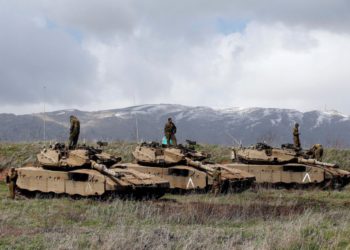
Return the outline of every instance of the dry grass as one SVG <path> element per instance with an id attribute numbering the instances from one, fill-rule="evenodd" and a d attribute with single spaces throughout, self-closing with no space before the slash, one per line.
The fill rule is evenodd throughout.
<path id="1" fill-rule="evenodd" d="M 6 184 L 0 183 L 0 249 L 350 249 L 350 186 L 341 192 L 335 191 L 328 192 L 315 190 L 307 191 L 265 190 L 248 191 L 240 194 L 213 197 L 209 194 L 196 194 L 183 196 L 169 195 L 158 201 L 150 201 L 144 202 L 115 200 L 111 202 L 105 202 L 87 199 L 75 200 L 69 198 L 55 199 L 31 199 L 19 198 L 14 201 L 6 199 L 7 191 Z M 41 144 L 2 144 L 0 148 L 0 160 L 3 167 L 32 161 L 34 156 L 40 149 Z M 125 162 L 131 160 L 130 153 L 135 144 L 123 143 L 113 143 L 106 149 L 110 152 L 122 156 Z M 225 161 L 229 152 L 228 148 L 204 145 L 200 147 L 212 153 L 215 159 Z M 347 151 L 326 151 L 326 158 L 346 162 Z"/>
<path id="2" fill-rule="evenodd" d="M 350 246 L 350 213 L 349 204 L 350 194 L 349 189 L 343 192 L 301 191 L 286 192 L 282 190 L 260 190 L 256 192 L 249 191 L 243 194 L 229 195 L 214 198 L 210 195 L 192 195 L 182 196 L 170 195 L 158 201 L 141 202 L 116 200 L 112 202 L 104 202 L 86 199 L 74 200 L 68 198 L 58 199 L 20 199 L 13 201 L 5 198 L 6 191 L 5 186 L 1 184 L 0 223 L 0 248 L 65 249 L 201 249 L 310 249 L 343 249 Z"/>

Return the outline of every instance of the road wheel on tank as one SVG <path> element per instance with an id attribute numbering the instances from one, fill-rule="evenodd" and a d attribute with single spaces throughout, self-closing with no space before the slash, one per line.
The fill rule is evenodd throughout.
<path id="1" fill-rule="evenodd" d="M 36 192 L 35 194 L 35 198 L 40 199 L 52 199 L 58 197 L 58 195 L 52 192 L 45 193 L 43 192 Z"/>
<path id="2" fill-rule="evenodd" d="M 304 185 L 299 183 L 295 183 L 291 184 L 289 187 L 288 185 L 288 189 L 294 189 L 299 190 L 304 189 Z"/>
<path id="3" fill-rule="evenodd" d="M 69 195 L 69 197 L 68 195 L 69 199 L 74 200 L 78 200 L 82 198 L 77 195 Z"/>
<path id="4" fill-rule="evenodd" d="M 329 180 L 325 180 L 324 183 L 324 185 L 322 187 L 323 190 L 327 190 L 328 189 L 333 188 L 333 181 L 335 180 L 330 179 Z"/>
<path id="5" fill-rule="evenodd" d="M 228 192 L 229 185 L 227 184 L 230 184 L 226 181 L 223 181 L 220 188 L 220 193 L 225 194 Z M 213 190 L 213 186 L 212 188 L 212 192 L 214 192 Z"/>
<path id="6" fill-rule="evenodd" d="M 253 184 L 253 180 L 241 180 L 243 181 L 236 182 L 236 187 L 234 191 L 235 192 L 240 193 L 245 191 L 251 188 Z"/>
<path id="7" fill-rule="evenodd" d="M 206 185 L 204 189 L 204 191 L 205 193 L 209 193 L 212 189 L 212 185 Z"/>
<path id="8" fill-rule="evenodd" d="M 152 199 L 158 199 L 165 195 L 165 191 L 160 191 L 158 192 L 153 194 Z"/>
<path id="9" fill-rule="evenodd" d="M 227 192 L 228 193 L 238 193 L 242 192 L 243 188 L 242 183 L 240 182 L 231 182 L 229 185 Z"/>
<path id="10" fill-rule="evenodd" d="M 344 184 L 342 180 L 340 179 L 335 179 L 332 181 L 332 185 L 333 189 L 337 190 L 341 190 L 344 186 Z"/>
<path id="11" fill-rule="evenodd" d="M 125 200 L 126 199 L 125 194 L 113 192 L 114 191 L 110 191 L 105 193 L 104 193 L 102 197 L 106 200 L 109 201 L 115 201 L 113 200 L 118 199 Z"/>
<path id="12" fill-rule="evenodd" d="M 25 197 L 30 199 L 35 198 L 36 194 L 36 193 L 35 191 L 31 191 L 19 189 L 15 190 L 18 191 L 20 195 L 21 195 Z"/>

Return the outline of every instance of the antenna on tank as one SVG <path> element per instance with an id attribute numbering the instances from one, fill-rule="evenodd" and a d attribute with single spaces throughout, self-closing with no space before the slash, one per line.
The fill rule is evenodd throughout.
<path id="1" fill-rule="evenodd" d="M 46 97 L 45 99 L 46 93 L 46 87 L 44 84 L 43 89 L 43 127 L 44 125 L 43 129 L 44 145 L 46 142 L 46 112 L 45 107 L 46 109 L 45 105 Z"/>
<path id="2" fill-rule="evenodd" d="M 241 147 L 242 145 L 242 144 L 241 140 L 237 140 L 236 138 L 232 136 L 230 132 L 226 131 L 225 132 L 232 140 L 234 146 L 235 144 Z"/>

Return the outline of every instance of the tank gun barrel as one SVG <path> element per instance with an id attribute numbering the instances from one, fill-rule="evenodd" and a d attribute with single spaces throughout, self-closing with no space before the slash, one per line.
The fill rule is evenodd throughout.
<path id="1" fill-rule="evenodd" d="M 326 167 L 337 167 L 337 165 L 336 164 L 328 163 L 323 162 L 315 160 L 316 159 L 305 159 L 299 158 L 298 161 L 300 163 L 309 164 L 313 164 L 320 165 Z"/>
<path id="2" fill-rule="evenodd" d="M 123 183 L 117 178 L 121 176 L 119 175 L 115 175 L 117 174 L 106 167 L 106 166 L 102 164 L 98 164 L 97 162 L 93 161 L 91 161 L 91 167 L 101 173 L 108 176 L 110 178 L 117 183 L 121 185 L 123 185 Z"/>
<path id="3" fill-rule="evenodd" d="M 205 165 L 198 161 L 195 161 L 189 158 L 185 158 L 186 160 L 186 164 L 193 167 L 201 170 L 208 171 L 209 174 L 211 175 L 213 171 L 213 168 Z"/>
<path id="4" fill-rule="evenodd" d="M 223 165 L 219 164 L 215 164 L 215 165 L 213 168 L 213 165 L 209 165 L 203 164 L 199 161 L 194 161 L 188 158 L 186 158 L 186 161 L 187 165 L 194 167 L 198 169 L 206 171 L 211 177 L 214 171 L 214 168 L 218 168 L 219 168 L 228 172 L 232 174 L 235 174 L 235 172 L 231 169 Z"/>

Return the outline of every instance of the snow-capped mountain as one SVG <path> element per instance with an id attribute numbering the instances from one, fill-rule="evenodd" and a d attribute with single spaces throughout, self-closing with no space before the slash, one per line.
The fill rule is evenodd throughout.
<path id="1" fill-rule="evenodd" d="M 275 145 L 292 142 L 292 127 L 296 121 L 300 124 L 301 141 L 305 148 L 315 143 L 321 143 L 327 146 L 350 147 L 350 117 L 335 111 L 327 112 L 320 111 L 300 112 L 296 110 L 269 108 L 251 108 L 243 109 L 239 108 L 221 109 L 215 109 L 207 107 L 193 107 L 169 104 L 159 104 L 157 105 L 143 105 L 119 109 L 89 112 L 74 110 L 64 110 L 46 113 L 40 113 L 28 115 L 0 114 L 0 141 L 24 141 L 43 140 L 44 130 L 44 118 L 45 116 L 46 136 L 47 140 L 63 141 L 67 140 L 69 128 L 69 115 L 75 115 L 81 120 L 81 134 L 80 139 L 93 140 L 119 140 L 136 141 L 136 127 L 138 127 L 139 140 L 148 141 L 152 140 L 159 141 L 163 134 L 163 127 L 168 117 L 172 117 L 176 124 L 178 129 L 177 137 L 180 142 L 189 139 L 204 143 L 221 144 L 230 145 L 240 143 L 247 145 L 261 141 Z"/>

